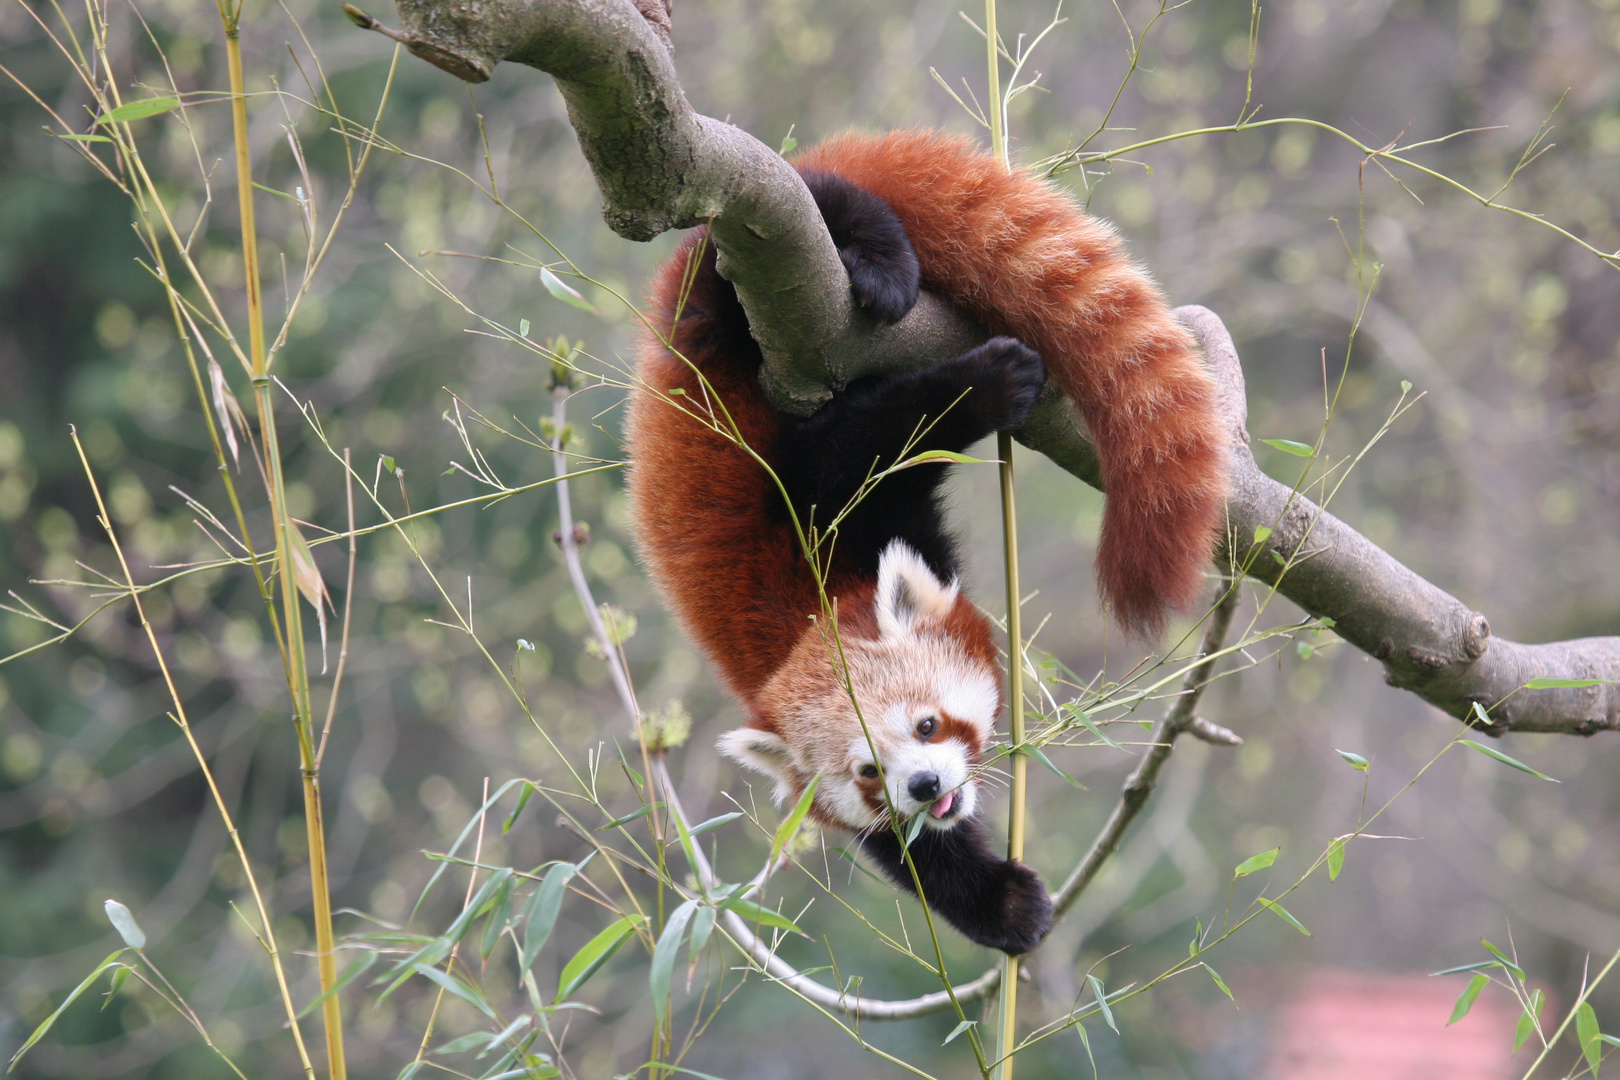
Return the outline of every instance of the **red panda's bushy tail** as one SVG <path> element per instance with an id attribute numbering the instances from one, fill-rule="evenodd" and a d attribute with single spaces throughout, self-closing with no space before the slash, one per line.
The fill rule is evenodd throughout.
<path id="1" fill-rule="evenodd" d="M 1154 281 L 1129 260 L 1111 226 L 1082 212 L 1070 197 L 1030 173 L 1007 169 L 967 139 L 927 131 L 880 134 L 851 133 L 825 141 L 798 157 L 796 165 L 840 174 L 885 199 L 904 222 L 920 261 L 924 286 L 948 298 L 998 333 L 1015 335 L 1043 355 L 1050 376 L 1078 408 L 1098 448 L 1107 495 L 1097 561 L 1099 588 L 1123 627 L 1150 635 L 1161 632 L 1170 608 L 1187 608 L 1199 599 L 1204 568 L 1223 518 L 1227 439 L 1213 384 L 1186 331 L 1175 321 Z"/>

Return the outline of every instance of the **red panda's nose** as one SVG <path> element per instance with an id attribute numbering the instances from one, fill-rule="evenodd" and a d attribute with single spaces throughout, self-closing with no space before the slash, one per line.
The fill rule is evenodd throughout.
<path id="1" fill-rule="evenodd" d="M 940 789 L 940 780 L 936 773 L 926 772 L 913 775 L 908 784 L 908 791 L 912 798 L 920 802 L 930 803 L 938 796 Z"/>

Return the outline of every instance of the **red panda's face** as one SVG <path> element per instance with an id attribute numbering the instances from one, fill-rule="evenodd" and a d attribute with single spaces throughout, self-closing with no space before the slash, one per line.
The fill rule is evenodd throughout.
<path id="1" fill-rule="evenodd" d="M 877 638 L 844 636 L 836 643 L 818 629 L 807 632 L 755 703 L 774 730 L 751 727 L 729 731 L 720 744 L 729 757 L 775 777 L 778 802 L 797 797 L 814 776 L 821 776 L 812 813 L 821 822 L 860 831 L 887 822 L 890 806 L 906 819 L 923 812 L 926 826 L 947 829 L 977 811 L 978 767 L 1001 704 L 999 670 L 989 661 L 985 620 L 958 594 L 957 584 L 940 582 L 916 553 L 897 541 L 882 554 L 876 598 Z"/>

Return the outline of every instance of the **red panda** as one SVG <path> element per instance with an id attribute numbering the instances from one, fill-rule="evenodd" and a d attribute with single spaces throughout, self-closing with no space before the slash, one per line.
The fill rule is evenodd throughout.
<path id="1" fill-rule="evenodd" d="M 1161 631 L 1168 611 L 1194 602 L 1221 519 L 1226 447 L 1210 377 L 1152 280 L 1125 256 L 1112 230 L 1038 177 L 1005 167 L 964 139 L 926 132 L 844 135 L 815 147 L 797 160 L 847 269 L 857 305 L 878 322 L 898 322 L 926 286 L 1003 336 L 922 372 L 853 381 L 807 420 L 773 411 L 757 384 L 762 357 L 734 291 L 716 270 L 713 249 L 696 229 L 653 278 L 650 318 L 680 356 L 650 333 L 643 342 L 628 422 L 632 516 L 643 559 L 682 623 L 748 710 L 749 723 L 721 739 L 725 754 L 776 779 L 778 800 L 796 797 L 820 775 L 812 816 L 821 824 L 853 830 L 867 854 L 903 889 L 915 887 L 890 815 L 925 816 L 908 852 L 929 905 L 974 941 L 1017 955 L 1038 944 L 1051 924 L 1051 901 L 1032 869 L 997 855 L 977 818 L 980 763 L 1004 700 L 992 625 L 958 588 L 954 548 L 937 499 L 945 465 L 920 465 L 890 474 L 849 510 L 864 481 L 911 453 L 957 449 L 1025 420 L 1048 376 L 1075 403 L 1098 448 L 1107 496 L 1097 562 L 1099 588 L 1121 625 L 1150 635 Z M 821 614 L 820 593 L 792 521 L 824 529 L 839 514 L 825 566 L 825 592 L 836 601 L 836 642 Z M 730 438 L 731 426 L 777 477 Z"/>

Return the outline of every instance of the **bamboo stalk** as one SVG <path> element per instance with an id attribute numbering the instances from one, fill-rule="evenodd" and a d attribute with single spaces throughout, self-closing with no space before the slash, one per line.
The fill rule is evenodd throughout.
<path id="1" fill-rule="evenodd" d="M 1013 860 L 1023 860 L 1026 829 L 1027 756 L 1018 748 L 1025 739 L 1022 635 L 1020 612 L 1021 589 L 1019 572 L 1015 490 L 1011 435 L 998 432 L 998 445 L 1007 601 L 1009 733 L 1012 746 L 1009 800 L 1008 855 Z M 1013 1070 L 1012 1050 L 1016 1046 L 1017 994 L 1020 957 L 1010 956 L 1003 960 L 997 1046 L 999 1080 L 1012 1080 Z"/>
<path id="2" fill-rule="evenodd" d="M 294 725 L 299 748 L 320 986 L 326 997 L 322 1008 L 330 1080 L 346 1080 L 340 995 L 329 993 L 337 978 L 323 816 L 297 576 L 293 564 L 292 522 L 286 507 L 285 487 L 270 388 L 264 330 L 245 92 L 237 6 L 225 16 L 225 34 L 231 98 L 252 381 L 269 481 L 271 510 L 276 529 L 276 563 L 280 575 L 287 678 L 294 705 Z"/>

